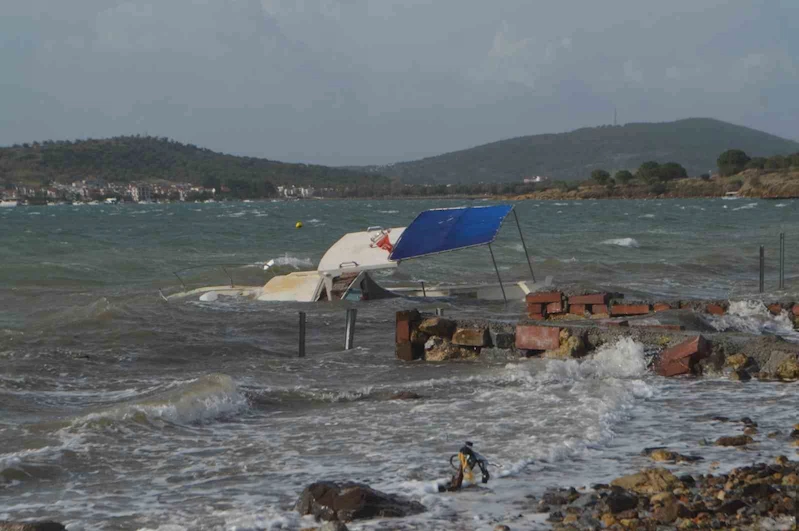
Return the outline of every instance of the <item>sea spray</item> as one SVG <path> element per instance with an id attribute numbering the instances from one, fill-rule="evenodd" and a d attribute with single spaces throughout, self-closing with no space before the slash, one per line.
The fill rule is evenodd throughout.
<path id="1" fill-rule="evenodd" d="M 721 332 L 732 330 L 758 335 L 770 334 L 780 336 L 795 342 L 799 342 L 799 334 L 794 329 L 789 314 L 783 309 L 778 316 L 773 315 L 761 301 L 749 300 L 731 302 L 725 315 L 717 316 L 708 315 L 703 317 L 712 327 Z"/>
<path id="2" fill-rule="evenodd" d="M 639 248 L 639 243 L 633 238 L 628 238 L 624 238 L 608 239 L 601 242 L 601 244 L 606 245 L 613 245 L 622 247 L 633 248 Z"/>

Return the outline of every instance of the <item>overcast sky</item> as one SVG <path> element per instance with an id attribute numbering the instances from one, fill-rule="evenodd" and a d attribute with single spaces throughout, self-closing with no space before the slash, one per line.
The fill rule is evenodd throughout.
<path id="1" fill-rule="evenodd" d="M 612 122 L 615 105 L 620 122 L 669 120 L 695 116 L 714 117 L 799 140 L 799 0 L 424 0 L 130 0 L 2 0 L 0 11 L 0 145 L 47 139 L 95 138 L 136 133 L 163 136 L 225 152 L 333 165 L 383 163 L 413 159 L 520 135 L 563 131 Z"/>

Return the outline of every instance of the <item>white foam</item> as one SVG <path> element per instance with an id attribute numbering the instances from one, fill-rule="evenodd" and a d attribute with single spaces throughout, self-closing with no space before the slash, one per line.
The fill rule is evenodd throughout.
<path id="1" fill-rule="evenodd" d="M 772 315 L 761 301 L 747 300 L 731 302 L 727 312 L 720 316 L 705 316 L 706 321 L 718 331 L 735 330 L 756 335 L 769 334 L 777 335 L 793 341 L 799 341 L 799 334 L 795 331 L 790 317 L 787 311 L 783 310 L 776 316 Z"/>
<path id="2" fill-rule="evenodd" d="M 747 204 L 733 209 L 733 211 L 746 210 L 755 208 L 757 205 L 757 203 L 749 203 Z"/>
<path id="3" fill-rule="evenodd" d="M 787 206 L 791 203 L 779 203 L 774 206 L 777 208 L 782 208 Z"/>
<path id="4" fill-rule="evenodd" d="M 299 258 L 286 253 L 285 255 L 278 257 L 274 259 L 274 265 L 283 266 L 290 266 L 299 269 L 303 267 L 310 267 L 314 264 L 310 258 Z"/>
<path id="5" fill-rule="evenodd" d="M 380 210 L 379 213 L 388 214 L 397 214 L 400 212 L 397 210 Z"/>
<path id="6" fill-rule="evenodd" d="M 218 292 L 210 291 L 205 293 L 204 293 L 200 296 L 199 300 L 203 302 L 216 302 L 219 296 Z"/>
<path id="7" fill-rule="evenodd" d="M 638 217 L 641 218 L 649 218 L 647 219 L 655 218 L 655 215 L 653 214 L 645 214 Z"/>
<path id="8" fill-rule="evenodd" d="M 630 248 L 639 248 L 639 243 L 633 238 L 622 238 L 610 239 L 602 241 L 601 244 L 608 245 L 613 245 Z"/>

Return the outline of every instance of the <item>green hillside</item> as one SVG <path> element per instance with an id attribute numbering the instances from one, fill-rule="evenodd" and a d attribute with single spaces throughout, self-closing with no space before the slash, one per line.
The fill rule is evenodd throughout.
<path id="1" fill-rule="evenodd" d="M 126 136 L 107 139 L 33 143 L 0 148 L 0 181 L 11 183 L 39 184 L 50 181 L 66 182 L 78 179 L 99 178 L 113 182 L 147 181 L 160 180 L 198 184 L 211 181 L 225 182 L 230 180 L 267 181 L 275 185 L 290 184 L 323 187 L 374 185 L 388 183 L 387 179 L 378 174 L 355 169 L 332 168 L 324 166 L 286 163 L 251 157 L 243 157 L 217 153 L 207 149 L 157 137 Z"/>
<path id="2" fill-rule="evenodd" d="M 540 175 L 556 180 L 587 179 L 593 170 L 599 168 L 611 171 L 626 169 L 634 172 L 642 163 L 652 160 L 661 162 L 674 161 L 685 167 L 690 175 L 698 175 L 715 169 L 718 155 L 728 149 L 739 148 L 752 155 L 763 156 L 799 152 L 799 143 L 752 129 L 712 119 L 693 118 L 664 123 L 633 123 L 622 126 L 604 126 L 580 129 L 567 133 L 538 135 L 513 138 L 443 155 L 371 169 L 392 177 L 396 176 L 407 182 L 463 183 L 520 181 L 525 177 Z"/>

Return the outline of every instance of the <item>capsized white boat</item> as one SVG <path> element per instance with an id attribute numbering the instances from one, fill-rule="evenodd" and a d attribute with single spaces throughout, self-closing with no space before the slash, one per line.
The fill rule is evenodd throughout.
<path id="1" fill-rule="evenodd" d="M 345 234 L 324 254 L 315 271 L 299 271 L 272 277 L 264 286 L 237 286 L 232 283 L 226 286 L 211 286 L 190 290 L 164 297 L 168 300 L 190 296 L 199 296 L 200 300 L 211 301 L 221 296 L 247 297 L 263 301 L 313 302 L 337 300 L 374 300 L 400 296 L 433 298 L 444 297 L 465 297 L 486 300 L 521 300 L 527 294 L 551 283 L 551 277 L 544 284 L 536 283 L 528 255 L 527 260 L 532 279 L 509 282 L 501 280 L 491 246 L 503 221 L 513 210 L 512 205 L 488 206 L 425 210 L 407 227 L 371 227 L 364 231 Z M 452 285 L 428 285 L 422 283 L 406 286 L 382 287 L 370 277 L 370 272 L 398 267 L 402 261 L 480 245 L 488 245 L 498 280 L 495 284 Z M 515 212 L 513 212 L 526 256 L 527 252 Z M 264 268 L 268 268 L 275 262 L 271 261 Z"/>
<path id="2" fill-rule="evenodd" d="M 0 207 L 16 207 L 18 203 L 17 200 L 0 200 Z"/>

